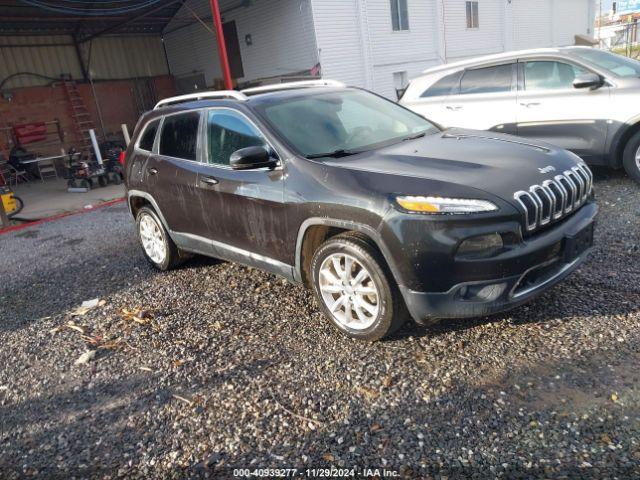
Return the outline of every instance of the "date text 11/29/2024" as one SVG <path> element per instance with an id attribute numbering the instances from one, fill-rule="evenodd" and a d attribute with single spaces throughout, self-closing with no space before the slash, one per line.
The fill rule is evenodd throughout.
<path id="1" fill-rule="evenodd" d="M 308 468 L 304 469 L 292 468 L 283 468 L 275 469 L 269 468 L 247 469 L 233 469 L 233 476 L 243 478 L 259 477 L 272 478 L 292 478 L 296 477 L 313 478 L 396 478 L 400 476 L 399 471 L 382 468 L 360 468 L 354 467 L 352 468 Z"/>

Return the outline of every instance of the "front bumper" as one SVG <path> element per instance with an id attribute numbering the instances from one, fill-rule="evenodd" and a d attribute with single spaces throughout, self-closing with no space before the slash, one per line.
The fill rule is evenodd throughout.
<path id="1" fill-rule="evenodd" d="M 586 205 L 575 215 L 553 229 L 526 240 L 519 247 L 508 254 L 508 258 L 487 260 L 492 263 L 498 261 L 502 275 L 488 272 L 485 279 L 479 279 L 474 275 L 472 280 L 459 282 L 444 292 L 427 292 L 419 291 L 400 285 L 400 289 L 410 314 L 419 323 L 428 323 L 436 319 L 479 317 L 511 309 L 528 302 L 564 279 L 582 264 L 592 249 L 588 248 L 575 256 L 567 255 L 568 245 L 566 238 L 592 227 L 598 210 L 594 202 Z M 473 291 L 477 292 L 486 287 L 490 290 L 492 285 L 497 286 L 488 300 L 480 300 L 474 297 L 468 299 L 468 292 Z M 468 268 L 470 272 L 474 270 L 464 262 L 460 262 L 455 269 L 459 271 Z M 537 254 L 544 251 L 544 255 Z"/>

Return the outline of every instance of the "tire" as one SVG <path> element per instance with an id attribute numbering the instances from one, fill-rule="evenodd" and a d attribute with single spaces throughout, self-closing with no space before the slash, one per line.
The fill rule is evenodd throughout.
<path id="1" fill-rule="evenodd" d="M 122 177 L 120 173 L 116 171 L 113 171 L 108 174 L 109 179 L 112 184 L 116 185 L 120 185 L 122 182 Z"/>
<path id="2" fill-rule="evenodd" d="M 148 207 L 141 207 L 136 216 L 136 220 L 137 236 L 146 259 L 152 266 L 161 271 L 171 270 L 181 264 L 185 257 L 180 251 L 168 234 L 162 223 L 154 211 Z M 151 243 L 155 243 L 158 253 L 157 255 L 152 247 Z M 158 236 L 155 238 L 148 238 L 152 233 Z M 153 231 L 149 231 L 148 228 L 153 228 Z"/>
<path id="3" fill-rule="evenodd" d="M 24 203 L 21 198 L 14 195 L 13 198 L 15 200 L 16 204 L 16 209 L 12 212 L 8 214 L 7 215 L 8 218 L 11 218 L 21 212 L 24 206 Z"/>
<path id="4" fill-rule="evenodd" d="M 97 179 L 99 187 L 106 187 L 108 184 L 108 179 L 106 175 L 99 175 Z"/>
<path id="5" fill-rule="evenodd" d="M 623 165 L 628 175 L 637 182 L 640 183 L 640 131 L 634 134 L 629 140 L 626 145 L 623 154 Z"/>
<path id="6" fill-rule="evenodd" d="M 67 181 L 67 186 L 70 188 L 77 188 L 76 180 L 72 178 Z"/>
<path id="7" fill-rule="evenodd" d="M 365 236 L 355 233 L 348 233 L 331 238 L 322 244 L 316 251 L 312 259 L 311 268 L 313 288 L 319 304 L 323 312 L 332 322 L 334 326 L 350 337 L 361 340 L 374 341 L 390 335 L 403 325 L 407 317 L 405 305 L 397 286 L 382 257 Z M 340 279 L 340 272 L 344 273 L 350 264 L 348 287 L 344 282 L 345 277 L 342 275 L 342 282 L 335 282 L 335 278 Z M 364 280 L 354 284 L 361 276 Z M 340 269 L 336 268 L 336 259 Z M 337 303 L 342 297 L 342 304 Z"/>
<path id="8" fill-rule="evenodd" d="M 78 182 L 80 188 L 85 188 L 89 190 L 92 188 L 92 184 L 89 180 L 85 179 L 83 179 Z"/>

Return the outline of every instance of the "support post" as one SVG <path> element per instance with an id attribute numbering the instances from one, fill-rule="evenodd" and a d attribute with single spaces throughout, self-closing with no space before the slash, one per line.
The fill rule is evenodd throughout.
<path id="1" fill-rule="evenodd" d="M 210 2 L 216 33 L 220 62 L 224 78 L 225 88 L 229 90 L 233 89 L 233 85 L 231 75 L 226 46 L 222 24 L 222 21 L 219 7 L 218 0 L 210 0 Z"/>
<path id="2" fill-rule="evenodd" d="M 126 124 L 121 124 L 121 127 L 122 131 L 126 146 L 128 146 L 130 142 L 130 136 L 128 130 L 128 128 Z"/>
<path id="3" fill-rule="evenodd" d="M 90 129 L 89 132 L 94 151 L 97 161 L 101 168 L 103 165 L 103 161 L 99 147 L 96 137 L 94 129 Z"/>
<path id="4" fill-rule="evenodd" d="M 73 43 L 76 55 L 81 71 L 84 82 L 88 81 L 88 71 L 84 61 L 81 49 L 78 41 L 75 35 L 73 37 Z"/>
<path id="5" fill-rule="evenodd" d="M 9 220 L 6 212 L 4 208 L 4 204 L 1 198 L 0 200 L 0 227 L 8 227 L 9 225 Z"/>

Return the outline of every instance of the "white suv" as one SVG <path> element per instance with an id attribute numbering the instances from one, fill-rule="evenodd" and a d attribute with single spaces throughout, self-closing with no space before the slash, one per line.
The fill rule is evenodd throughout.
<path id="1" fill-rule="evenodd" d="M 586 47 L 565 47 L 556 49 L 542 49 L 514 52 L 482 57 L 432 68 L 412 81 L 400 101 L 403 105 L 444 126 L 486 130 L 514 134 L 551 143 L 572 151 L 584 159 L 587 163 L 625 169 L 631 177 L 640 183 L 640 62 L 607 52 Z"/>

